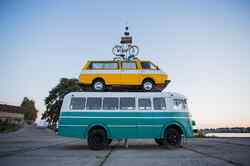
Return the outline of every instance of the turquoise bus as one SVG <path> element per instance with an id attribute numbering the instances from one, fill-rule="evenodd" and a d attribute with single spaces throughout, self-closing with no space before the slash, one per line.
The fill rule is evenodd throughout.
<path id="1" fill-rule="evenodd" d="M 188 111 L 187 100 L 183 95 L 177 93 L 163 92 L 153 92 L 149 93 L 137 92 L 73 92 L 66 95 L 64 98 L 59 118 L 58 134 L 62 136 L 82 138 L 83 139 L 87 139 L 89 148 L 96 150 L 103 149 L 109 145 L 113 139 L 120 139 L 153 138 L 158 145 L 169 145 L 178 147 L 181 143 L 184 137 L 193 137 L 193 130 L 191 117 Z"/>

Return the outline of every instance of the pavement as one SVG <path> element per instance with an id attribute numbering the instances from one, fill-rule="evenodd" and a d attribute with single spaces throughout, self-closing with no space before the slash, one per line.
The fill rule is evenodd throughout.
<path id="1" fill-rule="evenodd" d="M 70 166 L 138 166 L 164 166 L 190 166 L 208 165 L 217 166 L 250 166 L 250 138 L 199 138 L 187 139 L 182 148 L 176 149 L 168 149 L 160 147 L 155 144 L 153 140 L 145 140 L 141 139 L 135 140 L 128 140 L 129 147 L 125 148 L 122 142 L 114 141 L 109 149 L 98 151 L 89 150 L 85 139 L 83 140 L 72 138 L 61 137 L 57 135 L 52 131 L 48 129 L 37 128 L 34 126 L 28 126 L 16 132 L 7 134 L 0 134 L 0 166 L 45 166 L 61 166 L 65 165 Z"/>

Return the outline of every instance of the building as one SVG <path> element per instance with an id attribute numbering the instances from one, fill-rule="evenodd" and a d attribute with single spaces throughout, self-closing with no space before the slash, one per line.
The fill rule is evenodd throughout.
<path id="1" fill-rule="evenodd" d="M 22 125 L 24 122 L 24 113 L 28 110 L 26 109 L 18 106 L 14 106 L 5 104 L 0 104 L 0 124 L 9 124 Z"/>

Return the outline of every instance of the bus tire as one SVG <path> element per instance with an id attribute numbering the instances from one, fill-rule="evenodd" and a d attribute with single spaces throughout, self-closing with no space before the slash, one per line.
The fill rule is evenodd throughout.
<path id="1" fill-rule="evenodd" d="M 103 129 L 95 129 L 89 133 L 88 138 L 88 145 L 90 149 L 95 150 L 100 150 L 104 149 L 107 145 L 108 141 L 106 133 Z"/>
<path id="2" fill-rule="evenodd" d="M 92 84 L 92 89 L 95 91 L 104 91 L 106 87 L 105 88 L 105 84 L 103 80 L 101 79 L 95 79 Z"/>
<path id="3" fill-rule="evenodd" d="M 112 143 L 112 139 L 108 139 L 108 144 L 111 144 Z"/>
<path id="4" fill-rule="evenodd" d="M 181 133 L 182 132 L 177 129 L 173 127 L 169 127 L 171 128 L 167 128 L 167 130 L 165 132 L 165 136 L 164 140 L 166 141 L 164 141 L 166 146 L 171 149 L 178 148 L 180 147 L 182 139 Z"/>
<path id="5" fill-rule="evenodd" d="M 162 139 L 156 138 L 154 139 L 155 141 L 159 146 L 164 145 L 164 140 Z"/>

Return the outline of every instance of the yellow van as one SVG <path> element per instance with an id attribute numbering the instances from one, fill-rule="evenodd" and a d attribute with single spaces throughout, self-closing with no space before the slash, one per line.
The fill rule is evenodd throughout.
<path id="1" fill-rule="evenodd" d="M 138 59 L 134 59 L 136 60 L 128 61 L 89 61 L 84 65 L 82 69 L 79 77 L 79 81 L 81 85 L 91 87 L 95 91 L 103 91 L 108 87 L 119 86 L 119 87 L 123 86 L 128 87 L 139 88 L 145 91 L 161 91 L 167 86 L 170 81 L 169 76 L 161 70 L 156 65 L 149 61 L 142 61 Z"/>

